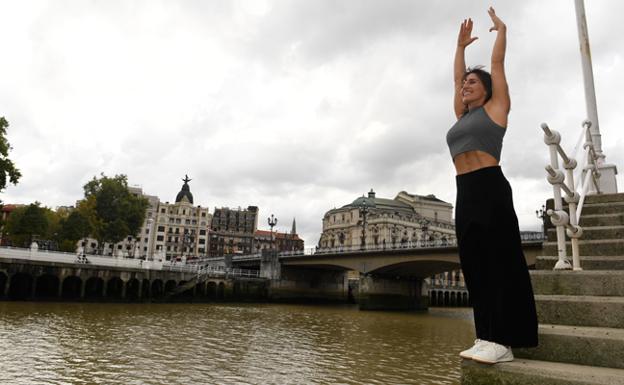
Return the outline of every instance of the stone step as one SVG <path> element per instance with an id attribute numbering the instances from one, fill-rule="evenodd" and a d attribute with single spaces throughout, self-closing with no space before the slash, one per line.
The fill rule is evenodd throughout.
<path id="1" fill-rule="evenodd" d="M 470 360 L 462 360 L 462 385 L 620 385 L 624 384 L 624 369 L 605 368 L 553 362 L 549 362 L 516 358 L 513 362 L 490 365 L 483 365 Z"/>
<path id="2" fill-rule="evenodd" d="M 583 270 L 624 270 L 624 256 L 580 256 L 581 266 Z M 537 270 L 552 270 L 559 258 L 555 256 L 537 256 L 535 266 Z M 571 260 L 571 256 L 569 256 L 570 262 Z"/>
<path id="3" fill-rule="evenodd" d="M 617 256 L 624 255 L 624 239 L 593 240 L 583 240 L 582 238 L 579 242 L 579 251 L 580 255 L 603 256 Z M 558 255 L 557 248 L 557 242 L 544 242 L 542 249 L 544 255 Z M 566 243 L 566 251 L 567 255 L 572 255 L 570 243 L 568 240 Z"/>
<path id="4" fill-rule="evenodd" d="M 581 216 L 585 215 L 600 214 L 624 213 L 624 201 L 615 201 L 617 202 L 594 203 L 586 203 L 583 205 L 582 212 Z"/>
<path id="5" fill-rule="evenodd" d="M 590 296 L 554 295 L 535 295 L 535 298 L 539 322 L 543 324 L 552 324 L 578 326 L 585 326 L 615 328 L 624 328 L 624 297 Z"/>
<path id="6" fill-rule="evenodd" d="M 617 226 L 624 225 L 624 213 L 600 214 L 587 215 L 584 213 L 580 219 L 580 226 Z"/>
<path id="7" fill-rule="evenodd" d="M 624 329 L 544 324 L 539 324 L 539 346 L 535 348 L 523 349 L 514 349 L 514 355 L 520 358 L 545 361 L 569 363 L 573 364 L 624 369 Z"/>
<path id="8" fill-rule="evenodd" d="M 583 231 L 581 239 L 586 240 L 601 240 L 620 239 L 624 239 L 624 225 L 619 225 L 615 226 L 590 226 L 582 227 Z M 556 228 L 548 229 L 547 236 L 547 241 L 556 242 Z"/>
<path id="9" fill-rule="evenodd" d="M 560 271 L 534 270 L 530 272 L 533 289 L 535 295 L 559 295 L 582 296 L 607 296 L 624 297 L 624 271 L 595 271 L 590 270 L 576 271 Z"/>
<path id="10" fill-rule="evenodd" d="M 620 202 L 624 202 L 624 193 L 615 193 L 613 194 L 599 194 L 587 195 L 585 199 L 587 203 L 599 203 Z"/>

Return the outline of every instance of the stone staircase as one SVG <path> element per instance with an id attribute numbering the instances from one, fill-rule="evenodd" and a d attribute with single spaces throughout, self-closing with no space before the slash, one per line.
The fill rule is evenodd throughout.
<path id="1" fill-rule="evenodd" d="M 584 231 L 580 247 L 582 271 L 551 271 L 557 259 L 557 249 L 555 229 L 549 230 L 548 239 L 543 246 L 543 256 L 537 258 L 536 269 L 531 274 L 539 320 L 539 347 L 531 349 L 514 349 L 516 361 L 488 366 L 465 360 L 462 364 L 462 385 L 523 384 L 557 385 L 582 384 L 624 385 L 624 194 L 607 194 L 587 197 L 580 223 Z M 572 255 L 568 241 L 568 255 Z"/>

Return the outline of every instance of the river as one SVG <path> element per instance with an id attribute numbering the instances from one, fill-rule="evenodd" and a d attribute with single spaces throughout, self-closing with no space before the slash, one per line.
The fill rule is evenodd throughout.
<path id="1" fill-rule="evenodd" d="M 356 306 L 257 304 L 123 304 L 0 302 L 0 384 L 299 384 L 459 384 L 461 376 L 459 351 L 471 345 L 474 337 L 471 309 L 434 308 L 422 313 L 382 312 L 359 311 Z"/>

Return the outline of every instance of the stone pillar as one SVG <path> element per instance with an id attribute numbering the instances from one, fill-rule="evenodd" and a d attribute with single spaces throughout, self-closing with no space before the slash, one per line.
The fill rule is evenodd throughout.
<path id="1" fill-rule="evenodd" d="M 360 277 L 359 284 L 359 306 L 360 310 L 426 310 L 428 307 L 428 299 L 426 296 L 426 291 L 423 291 L 423 280 L 415 278 L 394 278 L 379 276 L 368 275 Z"/>
<path id="2" fill-rule="evenodd" d="M 62 297 L 63 283 L 65 277 L 62 273 L 60 276 L 59 274 L 59 285 L 58 290 L 57 297 L 60 298 Z"/>
<path id="3" fill-rule="evenodd" d="M 102 298 L 107 298 L 107 288 L 108 280 L 104 278 L 102 278 L 103 283 L 102 292 Z"/>
<path id="4" fill-rule="evenodd" d="M 127 281 L 123 280 L 122 281 L 122 286 L 121 299 L 124 300 L 125 300 L 126 296 L 127 285 Z"/>
<path id="5" fill-rule="evenodd" d="M 281 279 L 281 265 L 278 258 L 277 251 L 273 250 L 263 250 L 261 255 L 260 272 L 260 277 L 275 280 Z"/>
<path id="6" fill-rule="evenodd" d="M 80 298 L 82 300 L 84 300 L 85 296 L 87 281 L 88 280 L 82 280 L 81 278 Z"/>
<path id="7" fill-rule="evenodd" d="M 141 279 L 139 280 L 138 291 L 138 300 L 141 301 L 142 299 L 142 292 L 143 280 Z"/>

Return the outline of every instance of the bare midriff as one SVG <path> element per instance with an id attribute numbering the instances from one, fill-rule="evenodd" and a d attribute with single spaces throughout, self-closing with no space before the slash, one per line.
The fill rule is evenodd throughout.
<path id="1" fill-rule="evenodd" d="M 459 175 L 467 173 L 488 167 L 497 166 L 499 163 L 493 156 L 487 153 L 482 151 L 475 150 L 458 154 L 453 160 L 456 169 L 457 175 Z"/>

